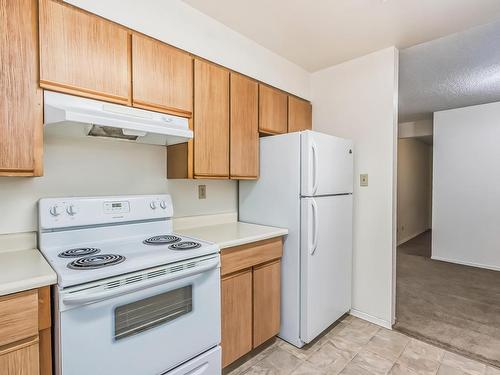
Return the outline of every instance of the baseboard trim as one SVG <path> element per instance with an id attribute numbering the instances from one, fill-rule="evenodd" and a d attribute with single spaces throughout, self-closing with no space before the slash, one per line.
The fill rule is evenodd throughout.
<path id="1" fill-rule="evenodd" d="M 350 314 L 356 317 L 367 321 L 380 326 L 388 329 L 392 329 L 392 324 L 389 322 L 384 320 L 365 313 L 355 309 L 351 309 Z"/>
<path id="2" fill-rule="evenodd" d="M 467 266 L 478 268 L 486 269 L 496 271 L 500 271 L 500 267 L 493 266 L 475 263 L 462 261 L 458 261 L 456 260 L 432 255 L 431 258 L 433 260 L 440 261 L 457 264 Z"/>
<path id="3" fill-rule="evenodd" d="M 399 240 L 397 243 L 397 247 L 398 246 L 405 243 L 418 236 L 432 229 L 430 228 L 429 228 L 415 234 L 412 234 Z"/>

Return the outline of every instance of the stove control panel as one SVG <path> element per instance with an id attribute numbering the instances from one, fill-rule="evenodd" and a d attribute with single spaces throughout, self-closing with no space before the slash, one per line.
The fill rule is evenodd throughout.
<path id="1" fill-rule="evenodd" d="M 70 198 L 53 198 L 41 199 L 39 202 L 39 223 L 40 229 L 52 229 L 81 226 L 103 225 L 123 222 L 140 221 L 156 219 L 167 219 L 173 217 L 173 208 L 170 196 L 164 195 L 132 196 L 98 197 Z"/>

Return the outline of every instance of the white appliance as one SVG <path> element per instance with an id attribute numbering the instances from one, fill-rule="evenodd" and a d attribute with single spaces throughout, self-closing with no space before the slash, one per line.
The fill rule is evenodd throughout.
<path id="1" fill-rule="evenodd" d="M 220 330 L 220 262 L 218 245 L 200 240 L 178 236 L 172 233 L 173 208 L 169 195 L 74 198 L 52 198 L 39 200 L 39 248 L 58 275 L 58 284 L 54 288 L 55 371 L 59 375 L 155 375 L 159 374 L 180 375 L 221 375 Z"/>
<path id="2" fill-rule="evenodd" d="M 188 119 L 180 117 L 114 104 L 44 90 L 44 123 L 49 131 L 77 137 L 91 136 L 98 137 L 114 138 L 133 142 L 160 145 L 168 145 L 186 142 L 193 138 L 193 132 L 189 128 Z"/>
<path id="3" fill-rule="evenodd" d="M 282 305 L 280 337 L 298 347 L 310 342 L 351 308 L 352 220 L 353 163 L 352 142 L 347 140 L 312 131 L 305 131 L 269 137 L 260 138 L 260 178 L 255 181 L 239 181 L 239 217 L 241 221 L 288 228 L 289 233 L 285 240 L 282 262 Z"/>

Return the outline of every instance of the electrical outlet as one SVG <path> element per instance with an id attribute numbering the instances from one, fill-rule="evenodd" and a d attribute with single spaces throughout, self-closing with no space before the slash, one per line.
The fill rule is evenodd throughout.
<path id="1" fill-rule="evenodd" d="M 206 185 L 198 185 L 198 198 L 201 199 L 206 199 Z"/>
<path id="2" fill-rule="evenodd" d="M 369 186 L 368 185 L 368 174 L 360 174 L 360 186 L 365 187 Z"/>

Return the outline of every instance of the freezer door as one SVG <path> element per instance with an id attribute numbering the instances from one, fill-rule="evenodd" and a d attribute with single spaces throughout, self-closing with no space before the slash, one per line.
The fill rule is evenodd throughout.
<path id="1" fill-rule="evenodd" d="M 352 141 L 312 131 L 306 131 L 301 133 L 301 196 L 316 196 L 349 193 L 353 192 L 353 150 Z"/>
<path id="2" fill-rule="evenodd" d="M 350 310 L 351 302 L 352 239 L 352 195 L 331 196 L 301 199 L 301 327 L 300 338 L 306 343 L 310 342 L 344 314 Z"/>

